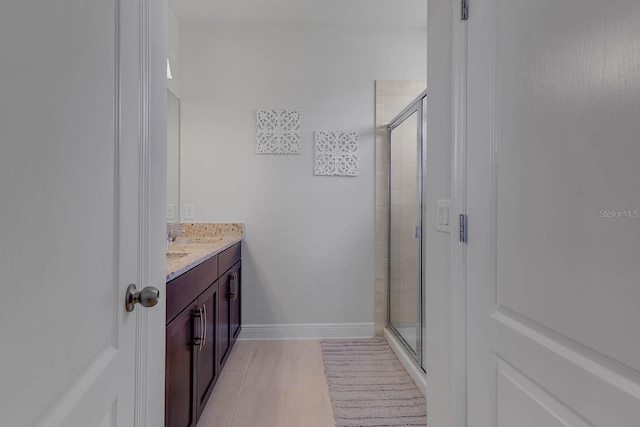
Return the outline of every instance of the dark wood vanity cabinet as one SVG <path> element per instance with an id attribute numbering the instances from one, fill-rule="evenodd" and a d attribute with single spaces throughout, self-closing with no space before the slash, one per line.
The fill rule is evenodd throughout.
<path id="1" fill-rule="evenodd" d="M 194 313 L 195 305 L 186 309 L 168 324 L 166 328 L 166 361 L 165 384 L 165 426 L 195 426 L 196 418 L 193 395 L 194 383 L 194 378 L 192 374 L 194 353 L 193 336 Z"/>
<path id="2" fill-rule="evenodd" d="M 165 399 L 165 427 L 182 427 L 195 426 L 211 395 L 223 365 L 240 330 L 239 313 L 231 314 L 240 308 L 240 242 L 167 283 L 167 301 Z M 221 336 L 226 337 L 226 342 Z M 235 279 L 237 283 L 231 283 Z"/>
<path id="3" fill-rule="evenodd" d="M 217 378 L 216 355 L 216 341 L 217 337 L 216 328 L 216 321 L 219 296 L 219 282 L 217 282 L 207 289 L 198 299 L 198 307 L 202 314 L 198 313 L 198 320 L 201 320 L 204 327 L 199 336 L 201 337 L 196 354 L 196 376 L 195 380 L 196 394 L 196 419 L 199 419 L 212 392 Z"/>
<path id="4" fill-rule="evenodd" d="M 240 294 L 241 290 L 240 285 L 241 256 L 240 251 L 240 246 L 230 248 L 226 251 L 220 254 L 219 262 L 220 276 L 219 282 L 221 299 L 219 306 L 218 329 L 218 366 L 220 370 L 226 362 L 231 349 L 240 331 Z"/>
<path id="5" fill-rule="evenodd" d="M 242 280 L 241 279 L 241 263 L 239 260 L 234 268 L 234 276 L 231 288 L 234 289 L 234 293 L 230 298 L 230 335 L 233 346 L 241 330 L 241 296 L 242 292 L 241 287 Z M 234 282 L 236 286 L 233 286 Z"/>
<path id="6" fill-rule="evenodd" d="M 218 359 L 218 366 L 222 368 L 232 347 L 236 340 L 241 328 L 240 317 L 240 311 L 241 291 L 240 282 L 241 264 L 239 260 L 226 272 L 220 278 L 220 290 L 221 301 L 219 313 L 218 340 L 218 346 L 219 350 Z"/>

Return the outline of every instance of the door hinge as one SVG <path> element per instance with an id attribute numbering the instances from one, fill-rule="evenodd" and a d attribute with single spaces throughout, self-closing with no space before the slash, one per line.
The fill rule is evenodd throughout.
<path id="1" fill-rule="evenodd" d="M 466 214 L 460 214 L 459 217 L 459 223 L 460 221 L 459 228 L 459 241 L 464 243 L 468 242 L 467 238 L 468 226 L 468 219 Z"/>
<path id="2" fill-rule="evenodd" d="M 469 1 L 471 0 L 461 0 L 461 19 L 464 20 L 468 20 L 469 14 Z"/>

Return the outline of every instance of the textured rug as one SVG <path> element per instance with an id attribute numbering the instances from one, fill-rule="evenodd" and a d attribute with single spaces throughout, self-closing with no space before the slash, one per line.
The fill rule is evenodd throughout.
<path id="1" fill-rule="evenodd" d="M 337 427 L 426 426 L 426 401 L 389 346 L 384 338 L 365 338 L 361 339 L 326 339 L 322 341 L 322 351 L 330 395 Z"/>

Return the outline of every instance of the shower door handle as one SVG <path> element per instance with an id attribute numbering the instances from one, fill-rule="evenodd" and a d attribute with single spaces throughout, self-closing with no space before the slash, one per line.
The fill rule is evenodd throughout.
<path id="1" fill-rule="evenodd" d="M 415 232 L 414 237 L 417 238 L 421 238 L 421 227 L 419 226 L 415 226 Z"/>

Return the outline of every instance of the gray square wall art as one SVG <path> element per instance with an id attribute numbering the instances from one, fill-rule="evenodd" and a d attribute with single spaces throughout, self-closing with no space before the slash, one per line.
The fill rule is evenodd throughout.
<path id="1" fill-rule="evenodd" d="M 359 173 L 359 148 L 358 144 L 359 136 L 358 132 L 347 131 L 324 130 L 315 132 L 315 175 L 328 176 L 357 176 Z"/>
<path id="2" fill-rule="evenodd" d="M 259 154 L 299 154 L 301 146 L 300 140 L 301 120 L 301 111 L 275 110 L 257 110 L 257 116 L 256 139 L 256 152 Z"/>

